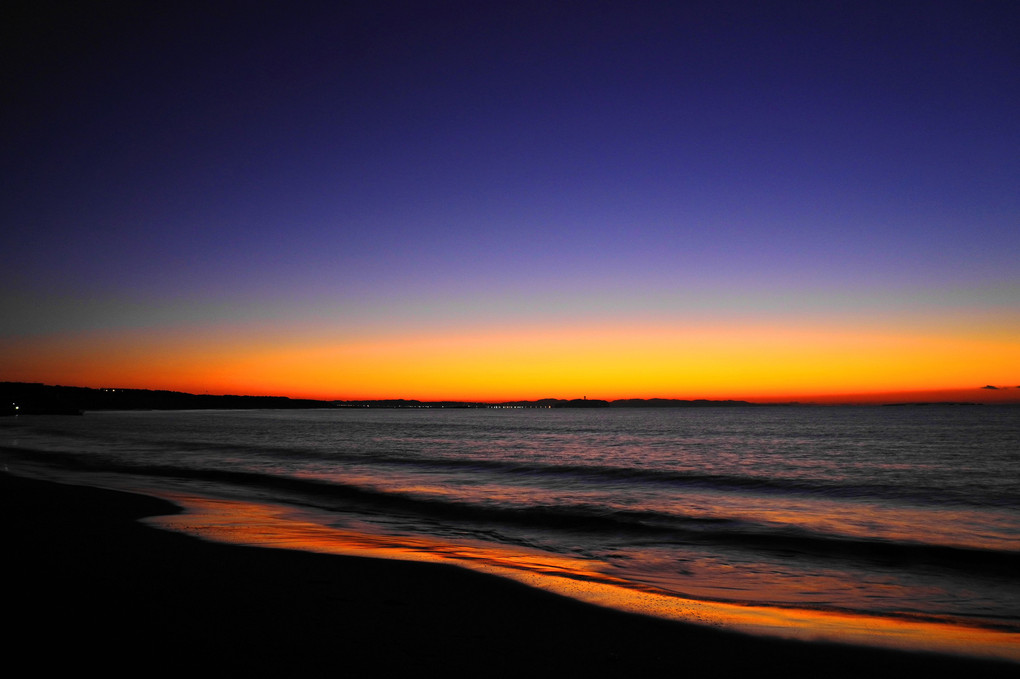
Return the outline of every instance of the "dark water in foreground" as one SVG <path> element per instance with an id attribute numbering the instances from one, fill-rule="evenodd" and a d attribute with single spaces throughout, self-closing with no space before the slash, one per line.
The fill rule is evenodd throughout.
<path id="1" fill-rule="evenodd" d="M 832 407 L 552 410 L 399 410 L 355 409 L 288 411 L 94 412 L 82 417 L 20 417 L 0 421 L 0 445 L 39 452 L 7 457 L 12 472 L 38 462 L 97 475 L 113 485 L 160 490 L 173 496 L 227 499 L 274 506 L 272 523 L 236 512 L 213 519 L 177 521 L 175 527 L 230 539 L 322 548 L 453 561 L 610 605 L 760 631 L 1020 658 L 1020 407 Z M 225 525 L 256 520 L 256 531 Z"/>

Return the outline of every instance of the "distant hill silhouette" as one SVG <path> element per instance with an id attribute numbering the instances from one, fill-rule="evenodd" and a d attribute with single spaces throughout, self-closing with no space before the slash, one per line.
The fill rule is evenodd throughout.
<path id="1" fill-rule="evenodd" d="M 744 406 L 761 405 L 750 402 L 738 400 L 716 400 L 698 399 L 690 400 L 653 398 L 651 399 L 623 399 L 613 401 L 610 405 L 614 407 L 707 407 Z"/>
<path id="2" fill-rule="evenodd" d="M 494 403 L 447 401 L 425 401 L 398 399 L 351 401 L 337 401 L 336 404 L 341 407 L 421 408 L 581 408 L 611 408 L 672 407 L 677 408 L 723 406 L 752 406 L 761 405 L 750 402 L 730 400 L 718 401 L 701 399 L 693 400 L 669 399 L 625 399 L 610 401 L 599 399 L 569 399 L 543 398 L 544 399 L 510 401 Z"/>
<path id="3" fill-rule="evenodd" d="M 378 408 L 486 408 L 490 404 L 475 402 L 447 401 L 423 401 L 411 399 L 381 399 L 375 400 L 333 401 L 332 404 L 338 407 L 357 408 L 373 407 Z"/>
<path id="4" fill-rule="evenodd" d="M 78 414 L 90 410 L 164 410 L 209 409 L 316 408 L 333 407 L 333 402 L 270 396 L 200 395 L 170 391 L 135 389 L 100 389 L 81 387 L 51 386 L 38 383 L 19 383 L 5 382 L 0 384 L 0 414 Z"/>

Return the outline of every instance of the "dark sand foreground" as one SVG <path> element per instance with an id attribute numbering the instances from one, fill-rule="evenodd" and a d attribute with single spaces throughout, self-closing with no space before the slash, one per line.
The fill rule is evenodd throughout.
<path id="1" fill-rule="evenodd" d="M 177 511 L 172 505 L 149 497 L 25 479 L 0 473 L 0 496 L 5 536 L 3 577 L 6 666 L 15 669 L 25 660 L 28 674 L 89 669 L 106 674 L 159 674 L 176 671 L 295 676 L 369 676 L 390 670 L 481 676 L 564 672 L 571 676 L 759 676 L 763 670 L 778 670 L 782 677 L 847 677 L 1018 676 L 1018 665 L 845 647 L 760 639 L 605 610 L 453 567 L 221 545 L 144 526 L 135 519 Z"/>

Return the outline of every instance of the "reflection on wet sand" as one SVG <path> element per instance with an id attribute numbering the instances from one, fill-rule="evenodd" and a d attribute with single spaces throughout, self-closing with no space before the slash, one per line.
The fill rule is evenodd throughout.
<path id="1" fill-rule="evenodd" d="M 378 534 L 324 526 L 288 507 L 166 493 L 162 495 L 185 508 L 184 514 L 146 519 L 149 524 L 219 542 L 359 556 L 423 561 L 453 564 L 508 578 L 552 592 L 615 609 L 757 634 L 993 658 L 1020 661 L 1020 640 L 1015 633 L 923 620 L 858 615 L 842 612 L 779 607 L 751 606 L 680 598 L 649 588 L 641 589 L 590 568 L 591 562 L 522 548 L 498 547 L 471 542 L 457 543 L 416 536 Z"/>

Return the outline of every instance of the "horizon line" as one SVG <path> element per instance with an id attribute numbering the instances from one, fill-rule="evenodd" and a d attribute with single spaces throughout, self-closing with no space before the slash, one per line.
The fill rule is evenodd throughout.
<path id="1" fill-rule="evenodd" d="M 773 396 L 633 396 L 611 397 L 581 395 L 570 397 L 549 396 L 518 398 L 464 398 L 412 396 L 332 397 L 305 394 L 296 396 L 301 390 L 284 390 L 292 393 L 243 393 L 231 392 L 189 391 L 184 388 L 144 387 L 132 386 L 100 387 L 3 380 L 4 384 L 40 385 L 50 387 L 106 391 L 129 390 L 178 393 L 192 396 L 274 398 L 342 403 L 403 401 L 423 403 L 503 404 L 510 403 L 533 403 L 543 401 L 561 401 L 565 402 L 589 400 L 596 402 L 638 401 L 737 402 L 759 405 L 797 404 L 802 405 L 872 405 L 906 403 L 953 403 L 972 402 L 986 404 L 1020 404 L 1020 386 L 998 386 L 990 384 L 978 387 L 954 387 L 939 389 L 902 389 L 867 392 L 840 393 L 788 394 Z"/>

